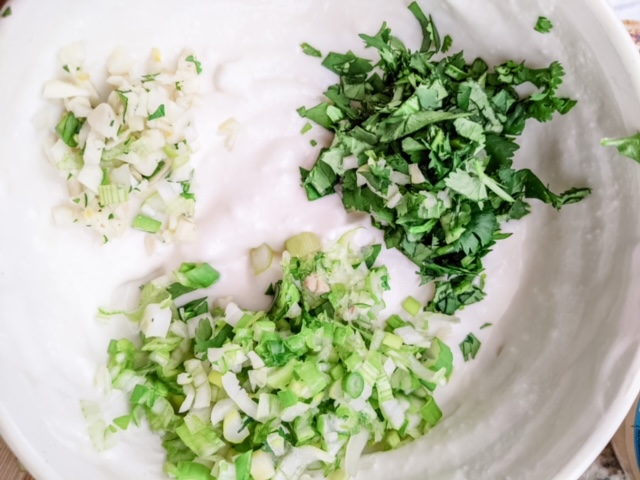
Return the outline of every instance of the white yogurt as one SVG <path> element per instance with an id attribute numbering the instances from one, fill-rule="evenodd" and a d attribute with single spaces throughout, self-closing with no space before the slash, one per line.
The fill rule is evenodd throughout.
<path id="1" fill-rule="evenodd" d="M 187 261 L 207 261 L 222 272 L 222 281 L 211 290 L 213 296 L 233 295 L 240 304 L 253 310 L 269 306 L 264 290 L 277 276 L 277 268 L 256 278 L 249 265 L 248 250 L 264 242 L 278 250 L 289 236 L 302 231 L 316 231 L 328 244 L 354 226 L 365 226 L 373 239 L 382 240 L 365 215 L 346 214 L 337 195 L 309 203 L 300 185 L 298 167 L 312 167 L 319 149 L 309 146 L 311 138 L 326 146 L 332 138 L 318 127 L 302 136 L 297 107 L 315 105 L 336 77 L 298 47 L 304 41 L 325 52 L 348 50 L 369 56 L 356 33 L 375 33 L 385 20 L 411 48 L 419 46 L 420 31 L 404 0 L 176 0 L 58 1 L 21 0 L 13 7 L 13 16 L 0 22 L 0 214 L 3 224 L 0 234 L 0 427 L 37 477 L 45 480 L 160 479 L 163 453 L 159 440 L 145 428 L 120 434 L 117 447 L 100 455 L 91 448 L 78 400 L 102 398 L 93 381 L 97 367 L 104 364 L 109 339 L 134 334 L 134 327 L 123 320 L 104 325 L 95 320 L 96 308 L 126 303 L 122 295 L 138 283 Z M 580 341 L 580 318 L 590 314 L 580 300 L 600 292 L 604 299 L 598 313 L 614 312 L 617 293 L 602 286 L 612 271 L 629 272 L 628 261 L 613 256 L 613 250 L 631 251 L 631 229 L 624 230 L 623 219 L 630 214 L 631 202 L 612 203 L 617 185 L 627 193 L 635 177 L 622 178 L 619 165 L 611 166 L 596 140 L 622 129 L 617 119 L 597 115 L 599 111 L 613 112 L 609 85 L 600 71 L 588 66 L 593 59 L 589 45 L 576 44 L 579 37 L 556 1 L 431 1 L 424 9 L 433 12 L 442 32 L 454 35 L 454 47 L 496 63 L 512 57 L 542 66 L 557 58 L 570 65 L 568 91 L 579 98 L 581 106 L 568 117 L 546 125 L 531 125 L 516 162 L 542 170 L 543 176 L 556 190 L 578 183 L 599 189 L 591 200 L 558 213 L 536 206 L 533 216 L 505 228 L 515 234 L 486 258 L 488 299 L 464 311 L 449 341 L 458 360 L 451 383 L 436 394 L 448 418 L 425 438 L 400 451 L 367 457 L 362 478 L 484 478 L 539 478 L 533 465 L 542 465 L 543 476 L 561 470 L 554 456 L 541 446 L 538 463 L 527 460 L 527 447 L 543 444 L 556 405 L 571 411 L 562 399 L 572 387 L 571 379 L 552 369 L 555 361 L 576 362 L 599 334 L 593 325 Z M 58 111 L 41 99 L 42 85 L 57 72 L 56 51 L 75 40 L 85 42 L 88 70 L 99 84 L 108 54 L 123 45 L 141 65 L 155 46 L 172 59 L 186 46 L 195 49 L 203 66 L 203 98 L 195 113 L 200 147 L 194 158 L 199 240 L 193 244 L 162 246 L 152 257 L 146 254 L 142 234 L 134 231 L 105 246 L 87 230 L 54 227 L 50 207 L 65 201 L 64 183 L 47 163 L 41 147 Z M 431 291 L 419 285 L 415 266 L 396 251 L 384 251 L 379 260 L 389 266 L 393 287 L 386 299 L 391 311 L 409 294 L 426 303 Z M 484 342 L 478 360 L 464 365 L 456 345 L 471 330 Z M 227 152 L 217 127 L 231 116 L 241 123 L 235 147 Z M 556 24 L 555 34 L 543 36 L 532 30 L 539 13 L 550 15 Z M 565 433 L 551 432 L 562 446 L 561 459 L 574 452 Z M 585 274 L 582 255 L 601 255 L 590 277 Z M 563 357 L 569 339 L 575 336 L 582 346 Z M 605 220 L 627 234 L 623 239 L 604 227 Z M 628 356 L 638 344 L 638 336 L 628 337 Z M 518 449 L 516 439 L 525 434 L 531 439 Z M 478 332 L 484 322 L 494 323 L 494 328 Z M 533 414 L 544 398 L 546 411 Z M 551 288 L 557 276 L 565 280 Z M 579 288 L 569 280 L 579 278 Z"/>

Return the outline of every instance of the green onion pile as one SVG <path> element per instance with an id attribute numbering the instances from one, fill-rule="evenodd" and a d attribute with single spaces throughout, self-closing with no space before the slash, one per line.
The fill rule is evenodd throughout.
<path id="1" fill-rule="evenodd" d="M 140 341 L 115 340 L 110 343 L 108 369 L 113 387 L 130 393 L 131 413 L 113 420 L 118 429 L 146 419 L 153 430 L 161 434 L 167 454 L 166 473 L 179 480 L 236 479 L 248 480 L 295 479 L 306 472 L 316 471 L 335 480 L 355 476 L 357 461 L 367 445 L 380 449 L 393 449 L 424 434 L 440 420 L 442 413 L 431 393 L 452 374 L 452 351 L 439 339 L 428 332 L 430 319 L 447 320 L 446 316 L 425 311 L 413 298 L 407 302 L 407 312 L 381 320 L 384 292 L 390 288 L 387 268 L 373 266 L 381 246 L 354 249 L 343 240 L 328 250 L 294 257 L 286 250 L 282 257 L 282 279 L 272 286 L 273 303 L 269 311 L 247 311 L 232 302 L 214 302 L 211 308 L 205 296 L 183 301 L 184 295 L 212 285 L 220 276 L 208 264 L 185 264 L 172 276 L 159 278 L 144 286 L 139 307 L 128 316 L 141 324 Z M 292 249 L 315 250 L 318 238 L 306 232 L 288 242 Z"/>

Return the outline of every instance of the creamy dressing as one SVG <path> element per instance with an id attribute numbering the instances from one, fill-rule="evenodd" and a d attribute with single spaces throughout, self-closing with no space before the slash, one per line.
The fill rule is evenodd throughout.
<path id="1" fill-rule="evenodd" d="M 140 283 L 185 261 L 207 261 L 222 272 L 222 281 L 211 290 L 211 296 L 232 295 L 244 308 L 267 308 L 266 286 L 277 278 L 278 268 L 254 277 L 248 259 L 248 250 L 264 242 L 278 250 L 290 235 L 309 230 L 318 233 L 328 245 L 349 229 L 362 225 L 372 240 L 382 240 L 365 215 L 345 213 L 338 195 L 308 203 L 300 184 L 298 167 L 312 167 L 320 147 L 332 139 L 317 126 L 303 136 L 297 107 L 315 105 L 336 77 L 298 47 L 305 41 L 324 52 L 348 50 L 368 56 L 356 34 L 376 32 L 384 20 L 409 46 L 417 47 L 421 32 L 403 0 L 214 0 L 59 1 L 22 0 L 15 5 L 13 16 L 0 22 L 0 133 L 0 212 L 3 223 L 0 245 L 0 427 L 38 479 L 160 479 L 163 454 L 158 438 L 145 429 L 121 432 L 117 447 L 101 454 L 93 451 L 80 410 L 79 399 L 102 399 L 102 392 L 94 384 L 95 370 L 104 363 L 110 338 L 134 335 L 134 326 L 121 319 L 104 325 L 94 319 L 98 306 L 125 306 Z M 599 137 L 621 131 L 608 81 L 595 66 L 592 48 L 571 25 L 566 12 L 583 2 L 525 1 L 469 1 L 429 2 L 424 9 L 433 13 L 443 34 L 452 33 L 455 48 L 495 63 L 514 57 L 542 66 L 557 58 L 569 67 L 567 91 L 580 99 L 580 106 L 567 117 L 546 125 L 530 124 L 516 162 L 540 171 L 555 190 L 582 183 L 597 188 L 594 198 L 558 213 L 536 205 L 530 218 L 505 226 L 513 235 L 486 258 L 488 299 L 463 311 L 448 340 L 456 355 L 456 370 L 450 384 L 436 393 L 446 415 L 444 423 L 424 438 L 399 451 L 364 458 L 361 478 L 548 478 L 559 473 L 585 431 L 577 429 L 570 402 L 579 403 L 573 378 L 562 371 L 585 361 L 586 350 L 606 352 L 617 336 L 597 327 L 602 318 L 617 323 L 618 294 L 606 281 L 625 289 L 638 230 L 622 220 L 633 214 L 630 198 L 638 179 L 596 146 Z M 88 230 L 54 227 L 49 210 L 65 198 L 64 183 L 47 163 L 41 147 L 59 112 L 41 98 L 43 83 L 57 73 L 56 51 L 75 40 L 84 42 L 87 54 L 86 69 L 100 85 L 107 56 L 117 46 L 125 46 L 140 65 L 156 46 L 171 60 L 186 46 L 195 49 L 203 66 L 203 98 L 194 113 L 199 137 L 195 154 L 198 238 L 193 244 L 160 246 L 152 257 L 145 250 L 143 234 L 133 231 L 106 246 Z M 380 258 L 392 275 L 392 291 L 385 297 L 391 313 L 409 294 L 426 303 L 432 291 L 420 285 L 415 266 L 396 251 L 384 251 Z M 471 330 L 484 342 L 477 361 L 463 364 L 457 344 Z M 217 127 L 232 116 L 241 125 L 234 149 L 227 150 Z M 614 359 L 635 359 L 639 335 L 635 327 Z M 553 35 L 539 35 L 532 29 L 539 14 L 549 15 L 556 25 Z M 574 376 L 587 384 L 584 395 L 594 395 L 598 379 L 579 368 Z M 109 404 L 107 414 L 121 414 L 127 400 L 123 396 Z M 563 448 L 550 454 L 547 437 Z M 583 259 L 598 256 L 587 270 Z M 555 422 L 554 413 L 560 410 L 565 420 Z M 604 399 L 590 413 L 602 412 Z M 479 331 L 485 321 L 495 326 Z M 585 13 L 584 23 L 595 21 Z"/>

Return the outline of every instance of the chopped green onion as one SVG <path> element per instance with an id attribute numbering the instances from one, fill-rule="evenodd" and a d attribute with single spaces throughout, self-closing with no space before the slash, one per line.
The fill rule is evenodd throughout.
<path id="1" fill-rule="evenodd" d="M 303 258 L 316 253 L 322 249 L 322 244 L 319 238 L 316 234 L 309 232 L 304 232 L 288 239 L 285 243 L 285 248 L 292 256 Z"/>
<path id="2" fill-rule="evenodd" d="M 409 296 L 404 302 L 402 306 L 404 310 L 412 316 L 416 316 L 420 312 L 423 307 L 421 303 L 413 297 Z"/>
<path id="3" fill-rule="evenodd" d="M 236 480 L 251 480 L 251 473 L 252 457 L 253 451 L 249 450 L 237 457 L 235 461 L 236 471 Z"/>
<path id="4" fill-rule="evenodd" d="M 442 412 L 433 397 L 429 396 L 426 402 L 420 410 L 420 415 L 431 428 L 436 425 L 442 417 Z"/>
<path id="5" fill-rule="evenodd" d="M 367 444 L 384 449 L 399 447 L 434 427 L 442 415 L 431 393 L 452 372 L 452 353 L 443 343 L 392 315 L 382 330 L 373 321 L 385 307 L 383 295 L 389 288 L 387 268 L 372 266 L 379 249 L 372 246 L 357 248 L 346 238 L 324 251 L 317 251 L 319 240 L 314 235 L 313 256 L 306 247 L 299 250 L 304 256 L 283 256 L 281 279 L 272 287 L 273 303 L 268 311 L 244 310 L 233 302 L 218 300 L 211 309 L 205 296 L 185 302 L 177 300 L 182 294 L 211 286 L 220 276 L 209 264 L 185 263 L 169 277 L 149 282 L 142 290 L 139 308 L 125 314 L 138 323 L 142 334 L 140 346 L 126 339 L 110 342 L 108 372 L 114 387 L 129 392 L 130 419 L 123 418 L 113 422 L 123 428 L 131 422 L 137 425 L 146 417 L 152 430 L 163 435 L 167 458 L 165 469 L 171 476 L 182 471 L 186 478 L 265 480 L 272 478 L 294 478 L 319 468 L 328 476 L 355 475 L 357 462 Z M 207 465 L 207 471 L 195 465 Z"/>
<path id="6" fill-rule="evenodd" d="M 274 256 L 273 251 L 266 243 L 250 250 L 250 259 L 253 270 L 255 275 L 259 275 L 270 268 L 273 262 L 273 258 Z"/>
<path id="7" fill-rule="evenodd" d="M 129 192 L 127 188 L 119 185 L 101 185 L 98 191 L 101 203 L 108 206 L 115 205 L 127 202 L 129 197 Z"/>
<path id="8" fill-rule="evenodd" d="M 118 417 L 113 420 L 113 423 L 119 427 L 120 429 L 124 430 L 128 429 L 129 425 L 130 424 L 132 419 L 131 415 L 123 415 L 125 416 Z"/>
<path id="9" fill-rule="evenodd" d="M 311 56 L 320 58 L 322 55 L 321 51 L 318 50 L 307 43 L 302 43 L 301 46 L 302 49 L 304 54 Z"/>
<path id="10" fill-rule="evenodd" d="M 365 383 L 363 377 L 359 373 L 355 372 L 351 372 L 344 376 L 342 383 L 342 388 L 347 394 L 353 398 L 359 398 L 363 391 Z"/>
<path id="11" fill-rule="evenodd" d="M 135 217 L 132 226 L 136 229 L 150 233 L 156 233 L 160 230 L 162 226 L 162 222 L 158 220 L 152 218 L 145 215 L 140 214 Z"/>

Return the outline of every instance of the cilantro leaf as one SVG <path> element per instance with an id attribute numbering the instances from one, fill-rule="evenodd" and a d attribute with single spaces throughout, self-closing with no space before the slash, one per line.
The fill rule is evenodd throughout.
<path id="1" fill-rule="evenodd" d="M 473 333 L 469 333 L 467 337 L 460 344 L 460 348 L 462 352 L 465 362 L 471 359 L 475 359 L 476 356 L 480 348 L 481 343 Z"/>
<path id="2" fill-rule="evenodd" d="M 626 137 L 620 138 L 603 138 L 600 145 L 607 147 L 611 146 L 617 148 L 620 154 L 636 161 L 640 163 L 640 133 Z"/>
<path id="3" fill-rule="evenodd" d="M 148 116 L 149 121 L 161 118 L 165 116 L 165 108 L 164 104 L 161 104 L 156 110 L 156 111 Z"/>
<path id="4" fill-rule="evenodd" d="M 552 30 L 553 26 L 552 22 L 547 18 L 543 16 L 540 16 L 537 20 L 536 24 L 534 28 L 537 32 L 544 33 L 548 33 Z"/>
<path id="5" fill-rule="evenodd" d="M 441 48 L 441 42 L 439 33 L 430 15 L 428 18 L 416 2 L 412 2 L 408 7 L 418 21 L 421 27 L 423 36 L 423 40 L 420 51 L 423 52 L 429 52 L 433 45 L 436 54 Z"/>
<path id="6" fill-rule="evenodd" d="M 56 131 L 65 144 L 66 144 L 70 147 L 74 148 L 78 146 L 77 136 L 84 123 L 84 120 L 79 119 L 71 112 L 67 112 L 62 117 L 60 121 L 56 127 Z"/>

